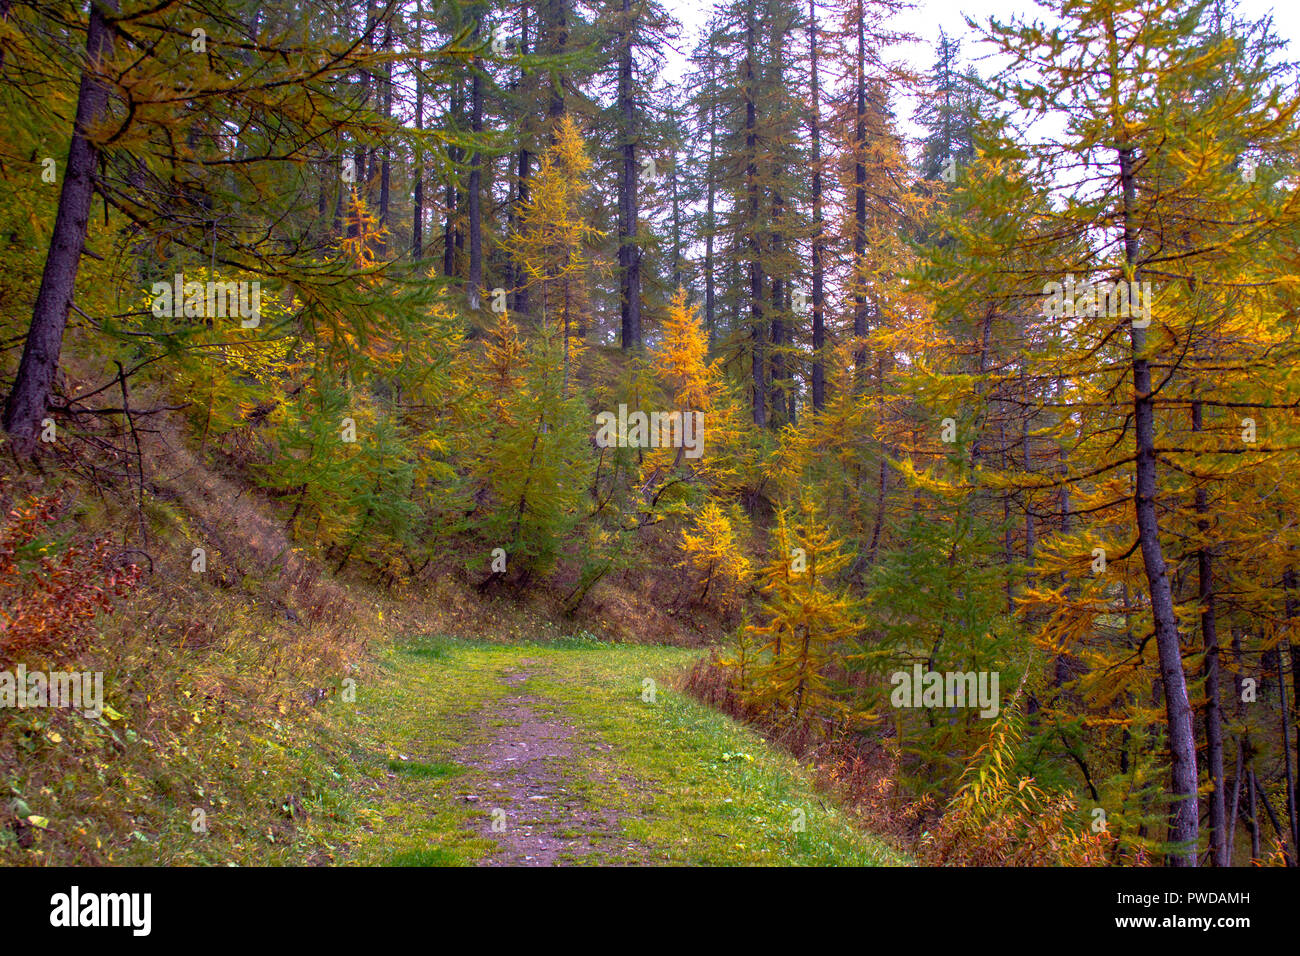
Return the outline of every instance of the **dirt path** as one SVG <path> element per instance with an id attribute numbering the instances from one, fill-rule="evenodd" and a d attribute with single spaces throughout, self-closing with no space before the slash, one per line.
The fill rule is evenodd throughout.
<path id="1" fill-rule="evenodd" d="M 904 861 L 882 841 L 857 829 L 849 817 L 823 798 L 807 770 L 749 729 L 675 689 L 673 683 L 698 657 L 698 651 L 673 647 L 607 644 L 585 640 L 525 645 L 483 644 L 434 635 L 417 637 L 387 653 L 384 670 L 351 707 L 337 707 L 338 777 L 350 786 L 338 811 L 313 818 L 315 840 L 331 848 L 330 862 L 408 867 L 594 865 L 889 865 Z M 791 824 L 797 811 L 804 828 Z"/>
<path id="2" fill-rule="evenodd" d="M 623 838 L 620 815 L 612 810 L 596 807 L 580 792 L 587 787 L 608 787 L 608 777 L 600 776 L 575 781 L 571 764 L 576 748 L 607 750 L 609 746 L 582 741 L 551 702 L 526 692 L 503 697 L 487 730 L 490 740 L 487 746 L 461 753 L 458 759 L 483 771 L 488 779 L 486 792 L 464 798 L 479 803 L 486 814 L 481 833 L 498 841 L 499 849 L 478 862 L 484 866 L 550 866 L 599 853 L 626 861 L 639 855 L 639 847 Z M 524 669 L 505 674 L 504 682 L 517 689 L 526 683 L 539 661 L 523 660 L 518 663 Z"/>

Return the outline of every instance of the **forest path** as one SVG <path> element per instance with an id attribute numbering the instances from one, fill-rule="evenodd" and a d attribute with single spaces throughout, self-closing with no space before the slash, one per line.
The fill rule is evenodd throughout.
<path id="1" fill-rule="evenodd" d="M 356 704 L 337 711 L 359 773 L 353 784 L 360 818 L 340 837 L 340 862 L 400 865 L 584 865 L 723 864 L 876 865 L 907 862 L 853 824 L 823 795 L 816 793 L 806 769 L 751 730 L 672 688 L 701 652 L 673 647 L 607 644 L 576 639 L 546 644 L 500 645 L 424 636 L 387 653 L 378 682 L 358 689 Z"/>
<path id="2" fill-rule="evenodd" d="M 567 721 L 551 700 L 520 691 L 501 699 L 490 721 L 491 729 L 486 745 L 473 744 L 461 751 L 461 762 L 482 770 L 489 789 L 483 803 L 492 805 L 482 832 L 498 841 L 498 848 L 478 861 L 482 865 L 549 865 L 576 860 L 596 852 L 611 853 L 626 863 L 637 856 L 638 845 L 622 839 L 622 817 L 610 799 L 593 801 L 567 772 L 578 751 L 606 752 L 610 747 Z M 530 658 L 518 662 L 522 669 L 504 674 L 504 683 L 518 691 L 537 672 L 538 660 Z M 606 768 L 592 765 L 585 782 L 613 797 Z M 478 715 L 481 722 L 489 715 L 482 712 Z"/>

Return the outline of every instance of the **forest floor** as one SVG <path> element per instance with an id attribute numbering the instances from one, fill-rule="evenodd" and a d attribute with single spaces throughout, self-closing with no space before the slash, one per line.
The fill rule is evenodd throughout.
<path id="1" fill-rule="evenodd" d="M 689 864 L 694 865 L 900 865 L 908 861 L 850 823 L 795 760 L 768 745 L 760 735 L 673 688 L 700 651 L 675 647 L 609 644 L 585 639 L 518 645 L 467 643 L 445 638 L 420 638 L 386 652 L 376 679 L 358 686 L 355 703 L 334 703 L 334 739 L 346 742 L 352 793 L 360 809 L 334 832 L 316 834 L 334 850 L 316 862 L 401 865 Z"/>

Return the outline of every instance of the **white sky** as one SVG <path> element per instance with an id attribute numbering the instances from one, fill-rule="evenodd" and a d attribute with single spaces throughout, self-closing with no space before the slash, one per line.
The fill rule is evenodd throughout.
<path id="1" fill-rule="evenodd" d="M 1045 18 L 1045 11 L 1032 0 L 916 0 L 916 7 L 899 14 L 892 23 L 901 30 L 917 36 L 919 42 L 900 46 L 897 52 L 899 58 L 922 70 L 928 70 L 934 62 L 935 46 L 941 27 L 949 37 L 961 42 L 962 61 L 974 62 L 982 76 L 990 73 L 990 64 L 977 62 L 983 51 L 965 22 L 964 13 L 984 22 L 990 15 L 1006 21 L 1016 14 L 1026 19 Z M 678 80 L 686 68 L 686 57 L 719 0 L 663 0 L 664 5 L 683 25 L 680 56 L 670 51 L 664 74 L 671 81 Z M 1300 58 L 1300 4 L 1294 0 L 1240 0 L 1237 11 L 1239 17 L 1254 20 L 1273 15 L 1275 33 L 1290 44 L 1286 53 L 1292 58 Z M 904 134 L 912 138 L 919 132 L 910 122 L 910 103 L 900 100 L 897 105 Z M 823 4 L 829 10 L 832 0 L 819 0 L 819 10 Z M 808 0 L 790 0 L 804 6 Z"/>

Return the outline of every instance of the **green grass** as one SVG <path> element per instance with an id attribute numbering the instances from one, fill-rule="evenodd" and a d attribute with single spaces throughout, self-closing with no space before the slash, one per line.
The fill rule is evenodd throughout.
<path id="1" fill-rule="evenodd" d="M 388 765 L 389 770 L 413 777 L 424 779 L 442 778 L 462 772 L 463 768 L 451 762 L 427 763 L 412 761 L 389 760 Z"/>
<path id="2" fill-rule="evenodd" d="M 319 836 L 337 849 L 338 862 L 412 866 L 468 865 L 493 855 L 499 848 L 488 827 L 497 781 L 477 760 L 512 722 L 501 715 L 504 698 L 528 695 L 533 713 L 571 728 L 570 755 L 546 764 L 559 777 L 545 801 L 579 809 L 550 823 L 550 833 L 560 839 L 584 839 L 594 819 L 615 821 L 586 852 L 565 851 L 558 861 L 588 864 L 753 865 L 897 865 L 909 862 L 878 839 L 855 828 L 829 798 L 815 792 L 807 772 L 791 757 L 770 747 L 758 733 L 670 688 L 698 654 L 696 650 L 638 645 L 606 645 L 580 637 L 553 644 L 494 645 L 462 643 L 446 638 L 420 638 L 386 654 L 378 681 L 358 689 L 356 704 L 333 703 L 337 735 L 348 742 L 356 807 L 348 826 Z"/>
<path id="3" fill-rule="evenodd" d="M 442 636 L 430 635 L 417 637 L 401 648 L 404 653 L 418 657 L 422 657 L 437 660 L 446 659 L 452 639 Z"/>
<path id="4" fill-rule="evenodd" d="M 457 866 L 502 859 L 519 861 L 526 839 L 549 840 L 547 862 L 584 864 L 755 865 L 872 865 L 908 863 L 876 838 L 855 828 L 828 798 L 815 792 L 805 769 L 754 732 L 671 688 L 701 652 L 682 648 L 609 644 L 581 635 L 536 644 L 467 643 L 443 635 L 425 635 L 390 646 L 375 664 L 358 672 L 355 702 L 334 697 L 291 718 L 269 715 L 243 721 L 209 708 L 185 725 L 186 735 L 164 754 L 147 747 L 127 716 L 95 723 L 59 712 L 25 711 L 0 724 L 30 759 L 63 755 L 67 773 L 46 783 L 0 793 L 0 811 L 20 797 L 31 814 L 49 818 L 51 830 L 32 834 L 32 848 L 19 847 L 14 829 L 0 826 L 0 861 L 31 862 L 60 834 L 73 833 L 95 846 L 102 861 L 123 864 Z M 529 766 L 536 774 L 521 786 L 510 757 L 555 732 L 564 737 L 561 752 Z M 502 838 L 492 832 L 492 810 L 507 807 L 512 829 Z M 109 843 L 107 826 L 91 829 L 102 801 L 121 836 Z M 513 731 L 522 712 L 538 723 L 540 735 Z M 206 809 L 206 831 L 192 826 L 194 808 Z M 122 753 L 114 762 L 104 755 L 111 746 Z M 499 770 L 486 769 L 489 752 Z"/>
<path id="5" fill-rule="evenodd" d="M 387 861 L 386 865 L 396 867 L 440 867 L 457 865 L 458 860 L 455 855 L 442 848 L 434 848 L 425 850 L 414 850 L 399 854 Z"/>

